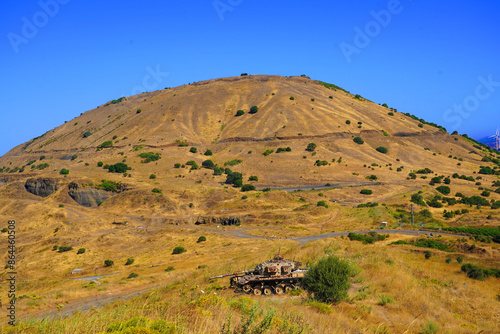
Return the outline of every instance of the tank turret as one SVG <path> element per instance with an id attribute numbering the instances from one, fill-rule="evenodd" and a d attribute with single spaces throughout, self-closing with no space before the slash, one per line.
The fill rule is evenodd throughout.
<path id="1" fill-rule="evenodd" d="M 300 269 L 301 263 L 297 261 L 287 260 L 278 254 L 272 259 L 257 265 L 254 270 L 250 270 L 221 275 L 209 278 L 212 279 L 230 276 L 230 285 L 238 290 L 242 290 L 247 293 L 271 295 L 272 293 L 281 294 L 292 290 L 300 286 L 300 281 L 302 280 L 307 269 Z"/>

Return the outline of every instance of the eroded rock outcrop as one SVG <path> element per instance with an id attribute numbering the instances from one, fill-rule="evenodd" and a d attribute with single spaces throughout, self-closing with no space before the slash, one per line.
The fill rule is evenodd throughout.
<path id="1" fill-rule="evenodd" d="M 227 225 L 238 225 L 241 223 L 241 219 L 238 217 L 207 217 L 199 216 L 195 224 L 197 225 L 204 224 L 208 224 Z"/>
<path id="2" fill-rule="evenodd" d="M 71 182 L 68 187 L 69 189 L 68 193 L 70 197 L 74 200 L 79 204 L 83 206 L 90 207 L 95 207 L 106 200 L 111 197 L 111 193 L 107 191 L 93 188 L 85 188 L 74 182 Z"/>
<path id="3" fill-rule="evenodd" d="M 29 192 L 37 196 L 46 197 L 50 195 L 59 189 L 59 186 L 56 180 L 48 178 L 43 178 L 33 179 L 31 178 L 26 181 L 25 185 L 25 189 Z"/>

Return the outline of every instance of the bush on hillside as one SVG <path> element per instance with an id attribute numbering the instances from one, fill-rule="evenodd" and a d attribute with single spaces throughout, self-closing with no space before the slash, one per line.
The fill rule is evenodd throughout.
<path id="1" fill-rule="evenodd" d="M 249 113 L 252 114 L 254 114 L 258 112 L 258 107 L 256 106 L 252 106 L 250 109 Z"/>
<path id="2" fill-rule="evenodd" d="M 235 115 L 236 116 L 240 116 L 244 115 L 245 112 L 242 110 L 238 110 Z"/>
<path id="3" fill-rule="evenodd" d="M 380 146 L 381 147 L 377 147 L 376 150 L 381 153 L 386 154 L 388 152 L 387 148 Z"/>
<path id="4" fill-rule="evenodd" d="M 317 145 L 314 143 L 309 143 L 306 148 L 306 150 L 312 152 L 316 149 Z"/>
<path id="5" fill-rule="evenodd" d="M 179 254 L 183 253 L 187 251 L 184 247 L 180 246 L 178 246 L 174 248 L 172 254 Z"/>
<path id="6" fill-rule="evenodd" d="M 328 256 L 320 259 L 317 264 L 313 265 L 306 273 L 302 282 L 302 286 L 310 293 L 313 294 L 313 298 L 316 300 L 327 303 L 335 303 L 345 299 L 348 297 L 348 291 L 351 285 L 349 279 L 353 271 L 351 267 L 347 261 L 342 260 L 335 256 Z"/>
<path id="7" fill-rule="evenodd" d="M 363 139 L 360 137 L 354 137 L 353 140 L 355 143 L 360 144 L 360 145 L 364 143 Z"/>

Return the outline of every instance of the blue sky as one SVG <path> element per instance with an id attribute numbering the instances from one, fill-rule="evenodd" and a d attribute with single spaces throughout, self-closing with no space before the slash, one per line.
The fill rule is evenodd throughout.
<path id="1" fill-rule="evenodd" d="M 401 112 L 408 112 L 445 127 L 478 138 L 493 134 L 500 123 L 500 1 L 432 1 L 428 0 L 374 1 L 257 1 L 253 0 L 131 1 L 24 0 L 19 2 L 3 1 L 0 6 L 0 86 L 2 107 L 0 114 L 0 156 L 15 146 L 27 141 L 111 99 L 217 77 L 236 76 L 244 72 L 252 74 L 307 75 L 314 79 L 330 82 L 378 103 L 385 103 Z"/>

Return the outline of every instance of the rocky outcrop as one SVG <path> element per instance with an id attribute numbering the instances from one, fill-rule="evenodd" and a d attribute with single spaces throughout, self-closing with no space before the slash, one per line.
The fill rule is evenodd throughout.
<path id="1" fill-rule="evenodd" d="M 106 200 L 111 197 L 111 193 L 107 191 L 93 188 L 86 188 L 82 187 L 74 182 L 69 183 L 69 190 L 68 192 L 69 196 L 79 204 L 83 206 L 90 207 L 95 207 Z"/>
<path id="2" fill-rule="evenodd" d="M 238 217 L 207 217 L 199 216 L 195 224 L 197 225 L 204 224 L 208 224 L 227 225 L 238 225 L 241 223 L 241 219 Z"/>
<path id="3" fill-rule="evenodd" d="M 31 178 L 26 181 L 25 186 L 26 190 L 31 193 L 37 196 L 46 197 L 50 195 L 59 189 L 59 185 L 58 185 L 56 180 L 48 178 L 43 178 L 33 179 Z"/>

